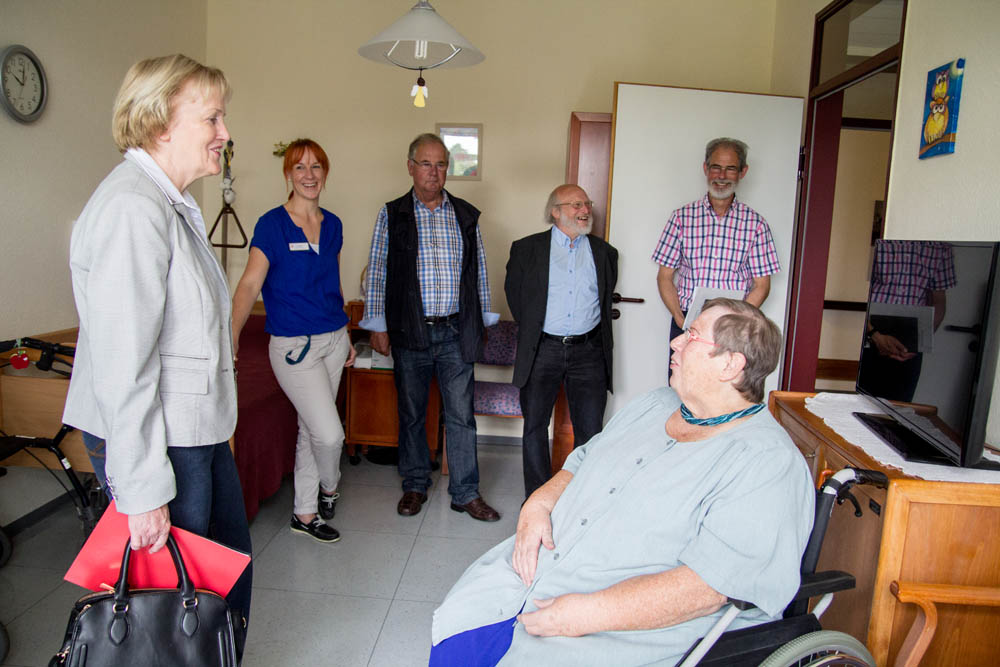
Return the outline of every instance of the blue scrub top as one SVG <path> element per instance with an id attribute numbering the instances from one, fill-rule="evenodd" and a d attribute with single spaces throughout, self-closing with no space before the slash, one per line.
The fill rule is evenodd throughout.
<path id="1" fill-rule="evenodd" d="M 273 335 L 290 337 L 324 333 L 338 330 L 347 324 L 349 318 L 345 312 L 340 280 L 338 257 L 343 245 L 343 232 L 341 220 L 335 215 L 324 209 L 320 232 L 318 254 L 310 247 L 302 229 L 296 226 L 283 206 L 279 206 L 261 216 L 255 228 L 251 246 L 260 249 L 269 260 L 269 269 L 261 291 L 267 315 L 266 331 Z"/>

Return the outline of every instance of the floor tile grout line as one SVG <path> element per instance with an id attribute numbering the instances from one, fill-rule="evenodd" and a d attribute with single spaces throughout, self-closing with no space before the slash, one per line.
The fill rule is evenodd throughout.
<path id="1" fill-rule="evenodd" d="M 419 531 L 422 526 L 427 514 L 422 512 L 417 534 L 415 535 L 408 554 L 404 563 L 400 571 L 399 576 L 384 618 L 380 626 L 366 664 L 370 665 L 374 657 L 375 651 L 386 625 L 389 615 L 396 600 L 404 576 L 417 543 L 417 539 L 419 535 Z"/>

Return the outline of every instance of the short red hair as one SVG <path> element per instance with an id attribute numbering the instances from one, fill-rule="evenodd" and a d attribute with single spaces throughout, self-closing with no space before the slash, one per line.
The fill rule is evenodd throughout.
<path id="1" fill-rule="evenodd" d="M 330 170 L 330 163 L 327 155 L 321 146 L 312 139 L 296 139 L 289 144 L 284 154 L 283 167 L 283 175 L 288 178 L 295 164 L 299 162 L 306 151 L 307 150 L 311 151 L 324 170 L 324 186 Z M 293 193 L 289 193 L 290 200 Z"/>

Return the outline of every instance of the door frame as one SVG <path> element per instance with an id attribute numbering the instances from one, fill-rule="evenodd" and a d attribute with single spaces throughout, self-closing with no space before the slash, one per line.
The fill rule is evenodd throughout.
<path id="1" fill-rule="evenodd" d="M 908 0 L 903 0 L 899 42 L 894 45 L 826 81 L 819 81 L 822 46 L 823 23 L 855 0 L 836 0 L 816 14 L 815 18 L 809 93 L 806 102 L 805 144 L 802 157 L 802 178 L 793 239 L 792 261 L 785 329 L 785 351 L 779 386 L 782 390 L 813 392 L 815 387 L 830 241 L 839 139 L 842 122 L 842 97 L 845 89 L 891 67 L 898 67 L 901 60 Z M 886 195 L 887 199 L 892 149 L 894 138 L 894 122 L 890 134 L 890 156 L 887 164 Z M 897 73 L 893 102 L 893 122 L 900 78 Z"/>

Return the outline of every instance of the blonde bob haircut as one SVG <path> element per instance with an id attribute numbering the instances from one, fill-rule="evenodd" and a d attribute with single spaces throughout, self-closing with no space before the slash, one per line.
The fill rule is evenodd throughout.
<path id="1" fill-rule="evenodd" d="M 221 70 L 205 66 L 181 54 L 146 59 L 135 64 L 128 70 L 116 97 L 113 108 L 112 133 L 117 148 L 124 153 L 127 149 L 135 147 L 149 148 L 169 125 L 174 99 L 185 85 L 191 81 L 206 94 L 219 90 L 224 100 L 228 100 L 231 94 L 230 86 Z"/>

